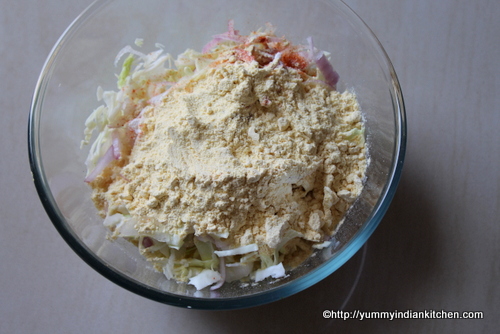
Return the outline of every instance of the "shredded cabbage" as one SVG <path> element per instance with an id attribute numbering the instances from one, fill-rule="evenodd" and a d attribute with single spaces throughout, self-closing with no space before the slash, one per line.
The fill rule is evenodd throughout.
<path id="1" fill-rule="evenodd" d="M 119 76 L 117 86 L 118 84 L 118 88 L 122 88 L 125 84 L 126 79 L 129 75 L 132 64 L 134 60 L 134 56 L 130 54 L 124 62 L 122 68 L 122 70 Z"/>
<path id="2" fill-rule="evenodd" d="M 330 246 L 331 245 L 331 241 L 325 241 L 325 242 L 313 245 L 312 247 L 316 249 L 322 249 Z"/>
<path id="3" fill-rule="evenodd" d="M 348 140 L 351 141 L 360 140 L 364 140 L 364 126 L 362 129 L 354 128 L 350 130 L 347 132 L 343 133 L 343 137 Z"/>
<path id="4" fill-rule="evenodd" d="M 195 286 L 197 290 L 200 290 L 211 285 L 219 282 L 222 278 L 219 272 L 213 270 L 205 269 L 195 276 L 190 278 L 189 280 L 189 284 L 191 284 Z"/>
<path id="5" fill-rule="evenodd" d="M 228 256 L 244 254 L 256 251 L 258 251 L 258 247 L 257 244 L 249 244 L 251 245 L 247 245 L 232 249 L 228 250 L 220 251 L 214 251 L 215 254 L 220 257 L 224 257 Z"/>
<path id="6" fill-rule="evenodd" d="M 257 270 L 255 273 L 255 281 L 258 282 L 263 280 L 268 277 L 277 278 L 285 277 L 285 270 L 282 263 L 279 263 L 279 264 L 267 267 L 268 268 Z"/>

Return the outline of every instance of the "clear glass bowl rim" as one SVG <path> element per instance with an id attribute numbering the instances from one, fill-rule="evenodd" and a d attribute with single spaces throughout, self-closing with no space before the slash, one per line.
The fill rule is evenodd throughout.
<path id="1" fill-rule="evenodd" d="M 70 229 L 59 211 L 51 193 L 40 159 L 39 120 L 39 115 L 37 111 L 43 102 L 43 93 L 58 50 L 71 36 L 81 23 L 87 19 L 109 0 L 96 0 L 83 11 L 68 27 L 63 33 L 52 49 L 44 65 L 36 85 L 31 105 L 28 123 L 28 149 L 30 166 L 35 186 L 43 206 L 56 229 L 72 250 L 97 272 L 116 284 L 132 292 L 152 300 L 166 304 L 185 308 L 218 310 L 247 308 L 268 303 L 285 298 L 301 291 L 313 285 L 327 277 L 339 268 L 352 257 L 366 242 L 377 227 L 389 207 L 394 196 L 401 176 L 403 164 L 406 152 L 407 132 L 405 106 L 398 78 L 392 64 L 383 47 L 372 31 L 356 13 L 341 0 L 328 0 L 338 2 L 345 14 L 358 21 L 366 29 L 375 45 L 383 54 L 386 65 L 392 80 L 392 94 L 396 120 L 396 143 L 388 181 L 370 220 L 365 222 L 355 236 L 347 243 L 343 252 L 332 258 L 326 263 L 305 275 L 276 289 L 271 290 L 248 296 L 220 299 L 187 297 L 160 291 L 128 278 L 123 274 L 108 266 L 88 249 Z"/>

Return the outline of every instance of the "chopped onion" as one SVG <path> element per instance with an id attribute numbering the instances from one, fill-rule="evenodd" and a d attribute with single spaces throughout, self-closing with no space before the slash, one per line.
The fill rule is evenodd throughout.
<path id="1" fill-rule="evenodd" d="M 336 84 L 338 83 L 339 77 L 338 73 L 333 69 L 333 67 L 326 57 L 323 52 L 320 52 L 320 54 L 316 56 L 315 60 L 316 64 L 323 75 L 325 79 L 325 82 L 333 88 L 336 89 Z"/>
<path id="2" fill-rule="evenodd" d="M 239 43 L 243 43 L 244 39 L 240 36 L 230 36 L 226 34 L 221 34 L 213 36 L 213 39 L 204 46 L 202 50 L 202 53 L 206 53 L 212 49 L 214 47 L 220 43 L 224 41 L 233 41 Z"/>
<path id="3" fill-rule="evenodd" d="M 154 243 L 152 239 L 150 237 L 146 236 L 142 239 L 142 245 L 144 248 L 148 248 L 154 245 Z"/>
<path id="4" fill-rule="evenodd" d="M 239 31 L 235 30 L 234 29 L 234 22 L 232 19 L 228 21 L 228 31 L 222 34 L 214 35 L 212 40 L 205 45 L 202 50 L 202 53 L 206 53 L 221 42 L 224 41 L 233 41 L 238 43 L 242 43 L 245 42 L 245 37 L 239 35 Z"/>
<path id="5" fill-rule="evenodd" d="M 317 52 L 315 50 L 312 37 L 308 37 L 307 39 L 309 46 L 309 56 L 316 64 L 319 69 L 323 75 L 327 84 L 334 89 L 336 89 L 336 86 L 339 80 L 339 74 L 335 71 L 333 67 L 325 55 L 323 51 Z"/>
<path id="6" fill-rule="evenodd" d="M 218 45 L 221 40 L 220 38 L 217 38 L 214 36 L 215 37 L 202 48 L 202 53 L 206 53 L 211 50 L 211 49 L 217 45 Z"/>
<path id="7" fill-rule="evenodd" d="M 229 34 L 233 36 L 238 35 L 240 31 L 234 30 L 234 20 L 232 19 L 231 18 L 228 22 L 228 34 Z"/>

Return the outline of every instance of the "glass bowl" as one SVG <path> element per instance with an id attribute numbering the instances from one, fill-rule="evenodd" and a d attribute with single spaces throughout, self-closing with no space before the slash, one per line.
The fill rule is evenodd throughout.
<path id="1" fill-rule="evenodd" d="M 307 288 L 331 274 L 352 257 L 365 243 L 380 222 L 394 195 L 400 176 L 405 152 L 406 138 L 405 111 L 399 83 L 390 61 L 376 37 L 357 15 L 340 0 L 274 0 L 271 5 L 266 0 L 250 1 L 163 0 L 123 1 L 98 0 L 91 5 L 68 27 L 54 47 L 43 68 L 34 93 L 29 120 L 28 138 L 30 162 L 36 188 L 47 213 L 60 234 L 75 252 L 94 269 L 118 285 L 147 298 L 175 306 L 203 309 L 234 309 L 258 305 L 284 298 Z M 347 214 L 331 245 L 314 253 L 307 261 L 288 273 L 288 277 L 268 283 L 263 282 L 242 287 L 236 283 L 226 284 L 217 291 L 196 291 L 193 286 L 168 280 L 154 270 L 139 254 L 135 247 L 123 240 L 112 242 L 106 239 L 107 232 L 90 198 L 91 189 L 85 182 L 87 149 L 80 149 L 86 117 L 99 105 L 95 93 L 98 86 L 113 90 L 116 84 L 114 59 L 118 51 L 138 38 L 144 38 L 143 50 L 155 50 L 154 43 L 161 43 L 170 54 L 176 55 L 188 48 L 199 49 L 216 34 L 224 32 L 230 19 L 234 19 L 236 28 L 245 34 L 270 22 L 276 27 L 278 35 L 283 35 L 296 44 L 304 44 L 308 36 L 313 36 L 316 46 L 331 53 L 333 65 L 340 75 L 339 90 L 350 89 L 356 92 L 366 123 L 365 135 L 370 157 L 364 189 Z"/>

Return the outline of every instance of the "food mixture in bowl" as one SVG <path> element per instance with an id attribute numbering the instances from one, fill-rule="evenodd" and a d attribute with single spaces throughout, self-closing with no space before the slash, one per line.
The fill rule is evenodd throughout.
<path id="1" fill-rule="evenodd" d="M 354 92 L 337 92 L 338 75 L 331 65 L 328 53 L 316 49 L 310 37 L 304 45 L 294 45 L 283 37 L 277 37 L 271 25 L 247 35 L 240 35 L 230 20 L 227 32 L 217 35 L 199 52 L 189 49 L 175 58 L 163 52 L 163 46 L 149 54 L 140 53 L 141 40 L 119 52 L 115 66 L 126 55 L 118 81 L 119 91 L 105 91 L 98 87 L 98 98 L 105 102 L 87 118 L 84 145 L 94 140 L 87 160 L 88 174 L 85 180 L 93 190 L 92 198 L 113 238 L 123 237 L 136 245 L 143 256 L 168 278 L 194 285 L 198 289 L 220 287 L 223 283 L 237 280 L 252 281 L 284 277 L 287 270 L 297 266 L 312 254 L 313 249 L 327 246 L 350 206 L 362 190 L 367 161 L 363 120 Z"/>

